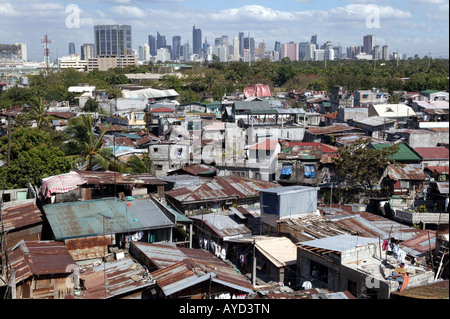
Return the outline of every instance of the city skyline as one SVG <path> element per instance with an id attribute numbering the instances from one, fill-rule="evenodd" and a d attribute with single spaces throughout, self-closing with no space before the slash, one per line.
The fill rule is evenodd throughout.
<path id="1" fill-rule="evenodd" d="M 42 38 L 47 34 L 52 41 L 50 48 L 52 58 L 68 55 L 68 44 L 74 42 L 78 52 L 83 44 L 94 43 L 93 29 L 95 25 L 106 24 L 126 24 L 132 26 L 132 49 L 138 51 L 138 47 L 148 42 L 149 35 L 155 36 L 159 33 L 166 38 L 167 43 L 171 44 L 173 36 L 181 36 L 181 46 L 186 42 L 193 46 L 192 30 L 194 26 L 202 31 L 202 44 L 207 38 L 210 45 L 214 45 L 214 39 L 227 34 L 230 44 L 242 31 L 247 38 L 249 32 L 256 44 L 264 41 L 266 50 L 274 50 L 275 42 L 286 43 L 310 42 L 311 36 L 317 34 L 317 44 L 322 45 L 328 41 L 343 48 L 363 45 L 363 37 L 372 33 L 376 38 L 376 45 L 382 46 L 387 44 L 392 52 L 398 50 L 400 54 L 425 56 L 430 52 L 432 57 L 441 57 L 448 58 L 448 0 L 380 1 L 375 5 L 363 0 L 309 1 L 282 0 L 277 2 L 261 0 L 251 2 L 232 0 L 225 3 L 214 1 L 193 1 L 173 0 L 164 2 L 152 0 L 66 1 L 19 1 L 0 0 L 0 17 L 3 22 L 0 34 L 3 43 L 27 43 L 29 60 L 42 60 L 43 56 Z M 32 13 L 35 19 L 19 19 Z"/>

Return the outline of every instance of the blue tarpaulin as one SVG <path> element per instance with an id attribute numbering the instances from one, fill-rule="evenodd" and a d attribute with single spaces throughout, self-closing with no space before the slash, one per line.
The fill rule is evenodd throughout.
<path id="1" fill-rule="evenodd" d="M 305 165 L 304 177 L 305 176 L 309 178 L 314 178 L 316 177 L 315 166 L 313 165 Z"/>
<path id="2" fill-rule="evenodd" d="M 284 166 L 283 165 L 281 174 L 284 175 L 292 175 L 292 166 L 290 165 L 288 166 Z"/>

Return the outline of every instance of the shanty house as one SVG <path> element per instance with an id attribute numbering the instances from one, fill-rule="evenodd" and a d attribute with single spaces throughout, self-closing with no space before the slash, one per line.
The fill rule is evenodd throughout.
<path id="1" fill-rule="evenodd" d="M 327 179 L 330 173 L 330 166 L 333 166 L 333 158 L 339 155 L 337 152 L 338 148 L 327 144 L 311 142 L 295 142 L 287 141 L 282 144 L 282 150 L 278 155 L 278 159 L 276 175 L 276 179 L 280 184 L 287 185 L 297 184 L 306 185 L 317 185 L 323 182 Z"/>
<path id="2" fill-rule="evenodd" d="M 205 212 L 211 209 L 218 209 L 227 208 L 234 205 L 254 206 L 259 204 L 259 190 L 268 188 L 279 187 L 279 185 L 275 183 L 254 179 L 245 178 L 234 176 L 228 176 L 224 177 L 215 177 L 212 181 L 197 185 L 183 187 L 165 192 L 168 203 L 176 208 L 181 212 L 187 214 L 190 212 L 199 212 L 203 209 Z"/>
<path id="3" fill-rule="evenodd" d="M 0 233 L 9 247 L 13 246 L 21 240 L 34 241 L 42 239 L 42 233 L 44 225 L 44 220 L 43 215 L 35 203 L 32 202 L 1 209 L 2 228 Z"/>
<path id="4" fill-rule="evenodd" d="M 139 199 L 128 201 L 121 201 L 115 198 L 108 198 L 94 200 L 48 204 L 43 207 L 47 219 L 51 228 L 54 239 L 63 242 L 75 260 L 79 260 L 101 258 L 108 254 L 110 246 L 122 249 L 128 247 L 131 241 L 143 241 L 148 242 L 171 241 L 174 224 L 174 216 L 156 205 L 153 200 Z"/>
<path id="5" fill-rule="evenodd" d="M 383 255 L 380 238 L 374 238 L 349 235 L 341 235 L 302 242 L 298 244 L 297 265 L 300 278 L 311 283 L 313 287 L 324 288 L 334 291 L 340 291 L 347 290 L 357 297 L 376 299 L 389 299 L 390 293 L 397 291 L 398 282 L 389 280 L 388 277 L 399 264 L 399 257 L 395 258 L 391 255 Z M 405 262 L 409 280 L 408 287 L 414 287 L 428 284 L 434 281 L 434 272 L 428 269 Z"/>
<path id="6" fill-rule="evenodd" d="M 12 286 L 11 299 L 63 299 L 74 293 L 74 280 L 73 272 L 77 267 L 73 258 L 67 249 L 62 243 L 55 241 L 26 241 L 22 240 L 8 249 L 7 258 L 4 252 L 2 255 L 2 270 L 9 280 Z"/>
<path id="7" fill-rule="evenodd" d="M 319 189 L 318 187 L 296 186 L 288 186 L 284 187 L 278 187 L 261 190 L 260 193 L 261 220 L 263 233 L 276 233 L 277 225 L 277 221 L 303 215 L 304 216 L 314 214 L 318 214 L 317 207 L 317 194 Z"/>
<path id="8" fill-rule="evenodd" d="M 153 299 L 175 299 L 179 298 L 196 299 L 244 299 L 253 294 L 255 290 L 246 277 L 208 251 L 201 249 L 194 249 L 177 247 L 170 244 L 153 244 L 138 242 L 133 242 L 130 248 L 130 254 L 138 260 L 149 269 L 151 277 L 155 280 L 158 287 L 154 292 Z"/>
<path id="9" fill-rule="evenodd" d="M 411 164 L 390 164 L 386 169 L 383 175 L 382 179 L 382 183 L 389 187 L 392 195 L 400 195 L 411 194 L 416 193 L 424 188 L 424 183 L 428 181 L 429 177 L 424 173 L 422 169 Z"/>

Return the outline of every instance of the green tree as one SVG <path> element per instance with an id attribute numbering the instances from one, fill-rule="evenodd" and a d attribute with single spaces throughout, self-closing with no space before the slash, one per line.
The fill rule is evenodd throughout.
<path id="1" fill-rule="evenodd" d="M 75 117 L 69 120 L 68 127 L 65 132 L 66 142 L 64 148 L 65 153 L 72 159 L 73 163 L 76 167 L 81 167 L 87 170 L 93 170 L 94 166 L 99 165 L 103 170 L 107 170 L 114 159 L 111 149 L 102 148 L 102 139 L 109 126 L 105 127 L 99 134 L 95 134 L 93 118 L 90 116 L 84 114 L 78 117 Z"/>
<path id="2" fill-rule="evenodd" d="M 84 106 L 83 107 L 83 111 L 86 112 L 98 112 L 99 110 L 99 102 L 96 100 L 90 97 L 89 97 L 86 102 Z"/>
<path id="3" fill-rule="evenodd" d="M 371 140 L 362 138 L 348 146 L 341 147 L 337 150 L 339 156 L 334 159 L 335 168 L 335 172 L 342 185 L 351 188 L 361 188 L 369 192 L 373 192 L 374 188 L 378 183 L 389 162 L 386 158 L 389 155 L 396 153 L 398 150 L 398 145 L 395 145 L 378 150 L 374 149 L 370 145 Z"/>
<path id="4" fill-rule="evenodd" d="M 65 156 L 64 152 L 53 144 L 50 133 L 35 128 L 21 127 L 16 129 L 11 133 L 10 148 L 10 161 L 9 165 L 6 164 L 0 168 L 0 183 L 8 188 L 20 188 L 27 187 L 29 183 L 37 186 L 42 178 L 69 172 L 71 168 L 71 163 Z M 5 136 L 0 139 L 0 145 L 3 162 L 7 163 L 8 138 Z"/>

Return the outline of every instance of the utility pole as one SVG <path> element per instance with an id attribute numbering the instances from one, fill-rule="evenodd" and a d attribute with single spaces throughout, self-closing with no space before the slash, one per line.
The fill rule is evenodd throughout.
<path id="1" fill-rule="evenodd" d="M 430 66 L 431 60 L 431 54 L 429 49 L 428 54 L 428 66 Z"/>
<path id="2" fill-rule="evenodd" d="M 255 239 L 253 239 L 253 265 L 252 274 L 253 272 L 252 281 L 252 285 L 255 286 L 256 284 L 256 248 Z"/>

